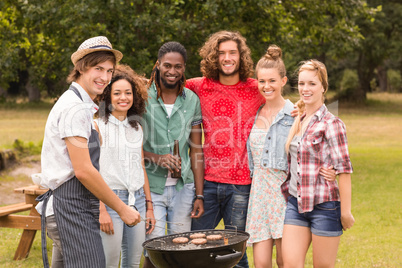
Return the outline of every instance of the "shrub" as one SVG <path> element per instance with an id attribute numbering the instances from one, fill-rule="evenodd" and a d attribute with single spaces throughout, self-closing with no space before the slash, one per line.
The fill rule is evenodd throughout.
<path id="1" fill-rule="evenodd" d="M 358 89 L 359 85 L 358 76 L 356 71 L 354 70 L 349 69 L 345 69 L 343 73 L 342 78 L 340 84 L 340 89 L 337 94 L 336 99 L 341 100 L 350 100 L 350 98 L 354 95 L 354 91 Z"/>
<path id="2" fill-rule="evenodd" d="M 43 142 L 42 141 L 37 144 L 31 141 L 26 143 L 25 142 L 18 139 L 16 139 L 13 144 L 13 148 L 14 148 L 17 154 L 17 155 L 22 156 L 37 155 L 41 153 L 42 144 Z"/>
<path id="3" fill-rule="evenodd" d="M 343 74 L 340 86 L 340 90 L 343 91 L 352 91 L 358 88 L 359 84 L 358 83 L 358 76 L 356 71 L 354 70 L 349 69 L 345 69 Z"/>

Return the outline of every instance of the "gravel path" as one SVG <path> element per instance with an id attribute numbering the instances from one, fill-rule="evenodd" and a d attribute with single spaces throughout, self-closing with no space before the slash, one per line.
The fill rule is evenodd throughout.
<path id="1" fill-rule="evenodd" d="M 5 205 L 17 203 L 24 202 L 24 195 L 18 193 L 14 193 L 15 188 L 21 187 L 33 184 L 30 174 L 39 173 L 41 169 L 40 162 L 38 161 L 29 161 L 25 160 L 20 163 L 14 165 L 14 166 L 4 171 L 0 171 L 0 205 Z"/>

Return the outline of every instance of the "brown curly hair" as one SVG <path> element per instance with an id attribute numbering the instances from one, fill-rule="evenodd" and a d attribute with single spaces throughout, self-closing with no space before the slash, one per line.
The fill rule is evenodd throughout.
<path id="1" fill-rule="evenodd" d="M 148 93 L 146 85 L 146 81 L 145 77 L 139 75 L 127 65 L 117 65 L 113 74 L 111 81 L 102 94 L 98 96 L 99 106 L 100 106 L 99 110 L 96 114 L 97 117 L 102 118 L 105 122 L 107 124 L 110 115 L 112 111 L 111 98 L 112 86 L 115 82 L 123 79 L 127 81 L 131 84 L 133 93 L 133 103 L 127 113 L 128 123 L 134 128 L 138 131 L 138 124 L 140 124 L 141 117 L 146 109 L 146 105 L 148 98 Z"/>
<path id="2" fill-rule="evenodd" d="M 240 56 L 239 76 L 241 81 L 245 81 L 248 77 L 249 78 L 253 76 L 253 61 L 251 57 L 251 53 L 249 48 L 246 44 L 246 39 L 238 32 L 223 31 L 219 31 L 219 32 L 212 34 L 201 49 L 200 49 L 199 53 L 202 58 L 201 65 L 200 69 L 204 77 L 215 80 L 219 80 L 219 68 L 218 70 L 219 63 L 219 46 L 222 42 L 229 41 L 234 41 L 237 43 Z"/>

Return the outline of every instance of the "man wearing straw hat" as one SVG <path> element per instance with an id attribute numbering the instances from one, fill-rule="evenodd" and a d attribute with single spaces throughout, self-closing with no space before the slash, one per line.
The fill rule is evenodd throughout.
<path id="1" fill-rule="evenodd" d="M 42 251 L 44 267 L 49 267 L 46 251 L 46 238 L 44 234 L 45 224 L 48 230 L 48 234 L 54 243 L 52 262 L 52 267 L 105 267 L 105 260 L 100 232 L 99 219 L 99 199 L 116 211 L 127 225 L 135 225 L 141 220 L 138 212 L 126 205 L 113 193 L 104 181 L 99 172 L 99 136 L 93 125 L 93 115 L 99 108 L 93 101 L 96 95 L 101 94 L 111 79 L 115 66 L 123 56 L 121 52 L 114 49 L 106 37 L 98 36 L 84 41 L 78 49 L 71 57 L 74 67 L 67 80 L 71 84 L 69 88 L 59 99 L 51 110 L 46 125 L 41 157 L 42 173 L 42 186 L 50 188 L 48 192 L 38 198 L 41 202 L 37 209 L 42 215 Z"/>

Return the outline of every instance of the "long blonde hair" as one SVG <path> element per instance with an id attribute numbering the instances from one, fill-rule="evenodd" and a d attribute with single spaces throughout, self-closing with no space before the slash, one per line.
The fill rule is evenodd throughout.
<path id="1" fill-rule="evenodd" d="M 300 66 L 298 71 L 298 75 L 303 71 L 316 71 L 319 79 L 324 89 L 323 98 L 324 102 L 324 96 L 328 89 L 328 80 L 327 69 L 323 63 L 314 59 L 305 61 L 301 62 L 301 66 Z M 300 123 L 301 121 L 301 117 L 304 113 L 305 108 L 305 104 L 301 98 L 295 105 L 296 105 L 298 110 L 298 114 L 289 132 L 288 138 L 285 146 L 287 153 L 289 150 L 290 144 L 295 135 L 299 132 L 301 127 Z"/>

